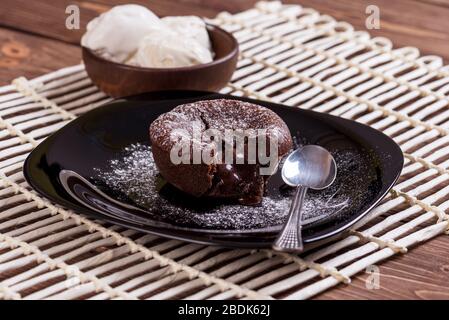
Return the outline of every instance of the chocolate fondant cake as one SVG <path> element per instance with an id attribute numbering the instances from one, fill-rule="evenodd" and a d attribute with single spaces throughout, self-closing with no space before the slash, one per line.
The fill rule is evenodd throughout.
<path id="1" fill-rule="evenodd" d="M 276 163 L 292 148 L 292 139 L 288 128 L 281 118 L 265 107 L 236 100 L 218 99 L 202 101 L 181 105 L 166 113 L 159 116 L 150 126 L 150 136 L 154 160 L 162 176 L 170 183 L 179 189 L 189 194 L 199 197 L 232 198 L 236 199 L 243 204 L 253 205 L 261 202 L 269 175 L 261 173 L 260 168 L 266 166 L 259 158 L 249 161 L 250 144 L 250 138 L 246 137 L 243 141 L 243 149 L 237 147 L 236 140 L 225 140 L 226 132 L 253 132 L 252 141 L 257 141 L 256 150 L 264 150 L 268 154 L 271 142 L 273 147 L 277 145 L 276 156 Z M 171 152 L 180 139 L 179 135 L 175 139 L 174 132 L 181 132 L 190 139 L 188 159 L 190 163 L 180 163 L 176 164 L 172 161 Z M 209 131 L 213 128 L 219 138 L 220 144 L 215 140 L 216 145 L 231 147 L 233 162 L 225 161 L 224 152 L 219 155 L 209 148 L 214 138 L 208 140 L 202 136 L 198 138 L 198 131 L 203 132 Z M 203 152 L 208 152 L 215 159 L 208 163 L 194 163 L 193 158 L 194 148 L 198 148 Z M 268 147 L 262 149 L 258 142 L 266 140 Z M 235 159 L 244 157 L 243 164 Z"/>

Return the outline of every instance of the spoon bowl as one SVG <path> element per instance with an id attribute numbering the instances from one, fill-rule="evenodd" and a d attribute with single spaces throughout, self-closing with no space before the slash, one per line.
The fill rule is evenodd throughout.
<path id="1" fill-rule="evenodd" d="M 336 177 L 337 170 L 335 161 L 331 154 L 324 148 L 316 145 L 307 145 L 293 151 L 287 158 L 284 163 L 282 170 L 282 177 L 285 183 L 291 186 L 295 187 L 299 185 L 316 190 L 325 189 L 333 183 Z"/>

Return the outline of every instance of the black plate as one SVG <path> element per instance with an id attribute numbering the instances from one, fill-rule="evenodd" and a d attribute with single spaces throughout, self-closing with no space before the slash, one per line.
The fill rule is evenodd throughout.
<path id="1" fill-rule="evenodd" d="M 347 197 L 349 204 L 342 210 L 324 214 L 319 212 L 315 220 L 313 215 L 308 218 L 304 227 L 304 243 L 309 244 L 328 239 L 337 235 L 351 226 L 363 217 L 383 198 L 399 177 L 403 164 L 403 157 L 400 148 L 386 135 L 365 125 L 326 114 L 250 99 L 205 92 L 170 92 L 151 93 L 114 101 L 87 113 L 67 125 L 38 145 L 24 162 L 24 174 L 29 184 L 43 196 L 70 209 L 123 226 L 171 238 L 230 247 L 245 247 L 258 248 L 269 247 L 281 227 L 279 223 L 272 225 L 255 225 L 244 228 L 195 225 L 192 221 L 185 223 L 177 223 L 172 216 L 159 216 L 157 210 L 170 210 L 163 205 L 152 203 L 146 208 L 113 190 L 110 186 L 98 183 L 96 168 L 106 168 L 111 160 L 123 157 L 123 150 L 131 144 L 139 143 L 143 145 L 149 145 L 148 130 L 149 124 L 157 117 L 178 105 L 199 100 L 222 98 L 243 100 L 260 104 L 276 112 L 286 123 L 299 144 L 315 144 L 322 145 L 343 161 L 336 180 L 332 197 Z M 278 173 L 269 181 L 268 196 L 276 199 L 289 196 Z M 187 207 L 198 206 L 198 201 L 179 195 Z M 309 191 L 311 201 L 321 196 L 319 192 Z M 173 195 L 177 192 L 166 185 L 165 194 Z M 175 201 L 173 205 L 167 197 L 171 207 L 185 205 Z M 245 207 L 242 211 L 258 210 Z M 227 204 L 223 204 L 217 209 L 226 208 Z M 353 161 L 353 155 L 361 161 Z"/>

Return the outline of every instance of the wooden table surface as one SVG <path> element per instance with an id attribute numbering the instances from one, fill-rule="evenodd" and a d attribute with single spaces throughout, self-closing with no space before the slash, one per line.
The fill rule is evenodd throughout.
<path id="1" fill-rule="evenodd" d="M 0 86 L 19 76 L 30 78 L 67 66 L 79 63 L 81 59 L 79 41 L 88 21 L 113 5 L 128 3 L 124 0 L 69 0 L 42 0 L 38 1 L 20 0 L 1 0 L 0 11 Z M 408 0 L 302 0 L 298 1 L 284 1 L 298 3 L 352 24 L 359 30 L 365 30 L 365 8 L 369 5 L 376 5 L 380 8 L 381 30 L 371 30 L 371 35 L 388 37 L 394 42 L 395 47 L 410 46 L 418 47 L 423 54 L 435 54 L 443 57 L 446 64 L 449 64 L 449 0 L 424 0 L 420 1 Z M 406 255 L 396 257 L 380 265 L 380 288 L 368 290 L 365 284 L 368 274 L 359 274 L 349 286 L 343 284 L 316 297 L 318 299 L 449 299 L 449 237 L 443 235 L 409 251 Z M 238 12 L 252 7 L 257 0 L 159 0 L 153 1 L 133 0 L 132 3 L 141 3 L 147 6 L 160 16 L 193 14 L 201 16 L 212 17 L 221 11 Z M 65 26 L 65 10 L 68 4 L 76 4 L 80 7 L 81 30 L 68 30 Z"/>

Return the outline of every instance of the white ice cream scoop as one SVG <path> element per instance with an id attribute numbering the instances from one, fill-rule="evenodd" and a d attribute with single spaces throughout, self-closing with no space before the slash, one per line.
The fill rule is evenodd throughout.
<path id="1" fill-rule="evenodd" d="M 131 63 L 141 66 L 156 68 L 167 68 L 191 66 L 198 64 L 210 63 L 213 59 L 210 51 L 193 38 L 181 36 L 177 33 L 167 29 L 159 29 L 161 30 L 151 32 L 144 37 L 141 41 L 137 52 Z"/>
<path id="2" fill-rule="evenodd" d="M 196 16 L 170 16 L 161 18 L 161 22 L 169 29 L 175 32 L 184 37 L 193 38 L 200 44 L 207 49 L 211 50 L 211 45 L 205 22 L 200 18 Z"/>
<path id="3" fill-rule="evenodd" d="M 124 62 L 132 56 L 137 50 L 140 42 L 144 36 L 153 31 L 163 27 L 163 25 L 158 17 L 152 12 L 143 6 L 132 4 L 116 6 L 89 22 L 87 26 L 87 31 L 83 36 L 81 40 L 82 46 L 89 48 L 100 53 L 107 58 L 116 62 Z"/>

